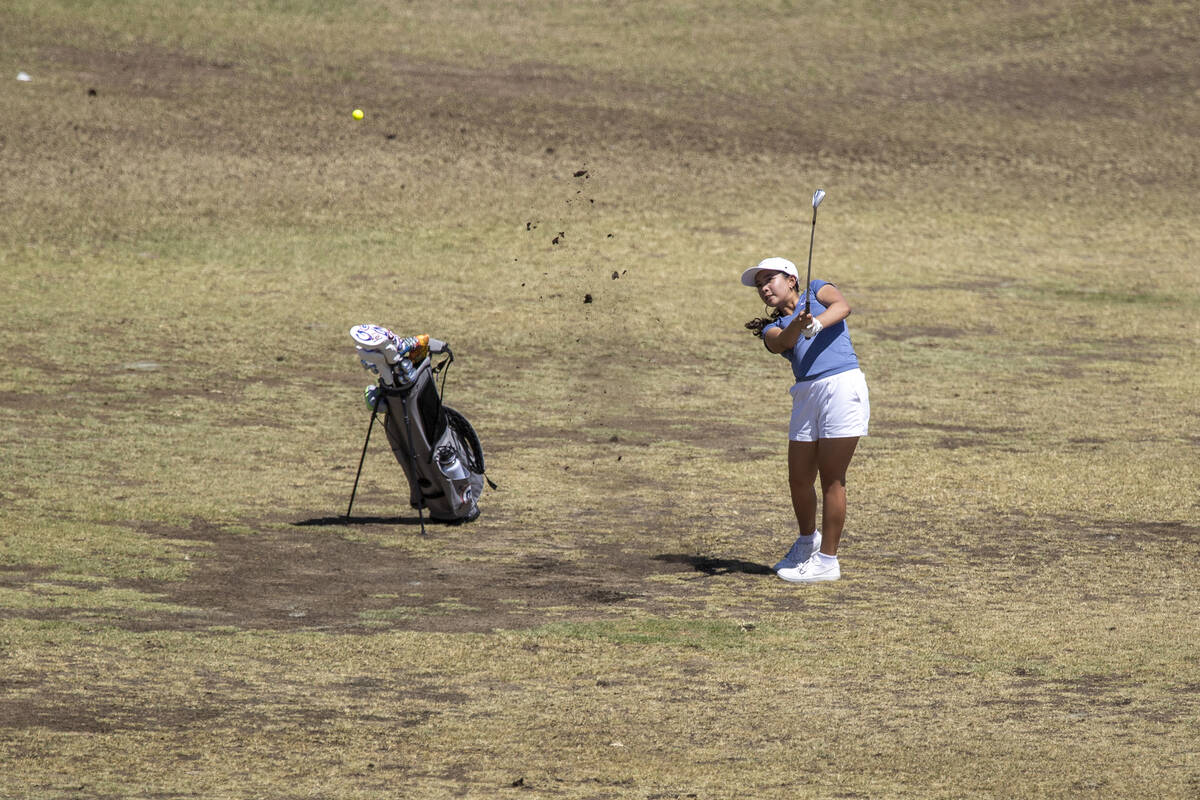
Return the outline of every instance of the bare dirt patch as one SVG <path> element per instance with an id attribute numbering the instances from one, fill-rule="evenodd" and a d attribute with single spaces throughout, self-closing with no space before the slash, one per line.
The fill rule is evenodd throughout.
<path id="1" fill-rule="evenodd" d="M 187 529 L 167 528 L 144 532 L 173 539 L 203 542 L 211 546 L 193 556 L 195 566 L 189 579 L 179 583 L 136 581 L 127 585 L 195 611 L 187 614 L 136 613 L 118 624 L 137 630 L 191 630 L 222 626 L 262 630 L 316 630 L 362 634 L 387 629 L 447 632 L 478 632 L 535 626 L 552 621 L 596 619 L 629 613 L 634 608 L 653 611 L 701 601 L 710 588 L 704 585 L 706 578 L 760 579 L 771 574 L 767 564 L 678 553 L 628 551 L 608 541 L 582 541 L 572 555 L 531 546 L 514 563 L 498 563 L 468 552 L 450 560 L 418 557 L 402 549 L 347 539 L 337 528 L 349 527 L 363 533 L 401 537 L 420 536 L 417 517 L 312 518 L 294 521 L 292 530 L 237 534 L 198 519 Z M 792 607 L 799 601 L 784 594 L 771 603 L 780 609 Z M 655 576 L 680 576 L 684 581 L 655 582 Z M 443 526 L 430 526 L 426 535 L 438 536 Z"/>

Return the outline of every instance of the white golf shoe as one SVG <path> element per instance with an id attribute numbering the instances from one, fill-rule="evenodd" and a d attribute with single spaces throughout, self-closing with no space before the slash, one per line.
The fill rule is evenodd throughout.
<path id="1" fill-rule="evenodd" d="M 821 535 L 819 530 L 814 532 L 811 541 L 804 536 L 798 537 L 786 555 L 771 568 L 776 572 L 782 569 L 790 569 L 795 568 L 807 561 L 814 552 L 818 551 L 821 545 Z"/>
<path id="2" fill-rule="evenodd" d="M 836 581 L 840 579 L 840 565 L 836 559 L 830 564 L 826 564 L 819 552 L 814 552 L 808 560 L 793 568 L 780 569 L 777 573 L 780 578 L 786 581 L 794 583 L 811 583 L 831 581 Z"/>

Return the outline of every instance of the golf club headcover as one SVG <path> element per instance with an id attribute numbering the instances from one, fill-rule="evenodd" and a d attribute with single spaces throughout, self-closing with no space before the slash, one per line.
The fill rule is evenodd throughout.
<path id="1" fill-rule="evenodd" d="M 368 349 L 358 346 L 357 348 L 361 363 L 368 365 L 367 369 L 372 372 L 377 372 L 386 385 L 394 385 L 393 371 L 384 353 L 378 350 Z"/>
<path id="2" fill-rule="evenodd" d="M 380 399 L 381 390 L 378 385 L 373 384 L 367 386 L 364 390 L 364 399 L 368 410 L 374 411 L 377 409 L 379 414 L 383 414 L 387 412 L 387 404 Z"/>
<path id="3" fill-rule="evenodd" d="M 434 349 L 431 343 L 438 340 L 432 340 L 428 334 L 422 334 L 414 337 L 408 337 L 402 342 L 411 342 L 412 346 L 407 353 L 407 357 L 415 364 L 419 364 L 432 352 L 441 352 Z"/>
<path id="4" fill-rule="evenodd" d="M 391 331 L 381 326 L 373 324 L 363 324 L 352 327 L 349 334 L 356 345 L 365 349 L 380 349 L 395 338 Z"/>
<path id="5" fill-rule="evenodd" d="M 420 337 L 407 336 L 397 339 L 397 350 L 400 356 L 408 358 L 416 364 L 423 358 L 423 354 L 419 352 L 420 348 Z"/>

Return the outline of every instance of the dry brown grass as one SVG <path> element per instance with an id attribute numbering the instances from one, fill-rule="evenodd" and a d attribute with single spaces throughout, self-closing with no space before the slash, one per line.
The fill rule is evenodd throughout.
<path id="1" fill-rule="evenodd" d="M 2 797 L 920 797 L 1195 797 L 1200 788 L 1198 363 L 1200 279 L 1194 265 L 1200 76 L 1192 56 L 1199 32 L 1191 3 L 924 4 L 665 3 L 288 3 L 17 2 L 0 8 L 0 216 L 0 749 Z M 788 369 L 740 329 L 760 309 L 735 282 L 739 270 L 769 253 L 805 258 L 809 194 L 825 189 L 813 271 L 838 282 L 856 308 L 850 326 L 872 388 L 873 432 L 855 456 L 842 583 L 807 589 L 784 585 L 766 570 L 794 535 L 781 462 Z M 363 320 L 446 337 L 456 348 L 446 398 L 478 426 L 499 491 L 486 493 L 479 522 L 420 535 L 401 495 L 402 475 L 381 444 L 369 455 L 354 521 L 341 520 L 367 421 L 346 329 Z"/>

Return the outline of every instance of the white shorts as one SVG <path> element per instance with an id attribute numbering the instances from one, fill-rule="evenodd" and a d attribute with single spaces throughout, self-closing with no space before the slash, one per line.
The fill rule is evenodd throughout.
<path id="1" fill-rule="evenodd" d="M 794 400 L 789 429 L 789 441 L 811 442 L 821 439 L 860 437 L 868 435 L 870 408 L 868 389 L 863 372 L 859 368 L 824 378 L 797 383 L 789 390 Z"/>

